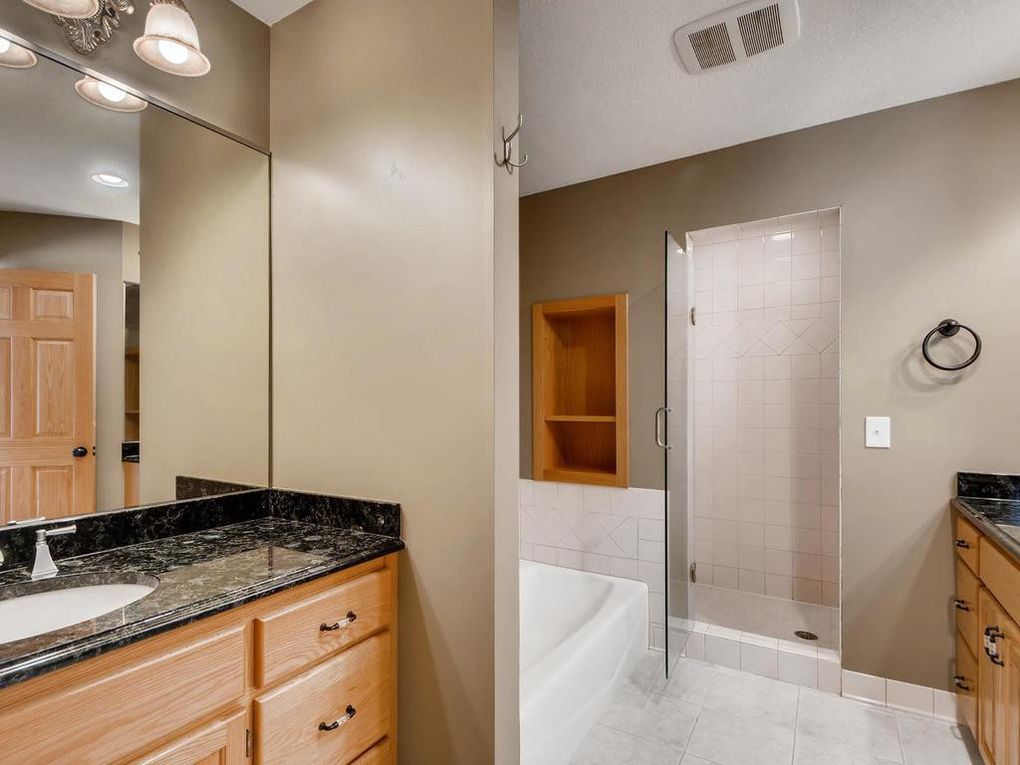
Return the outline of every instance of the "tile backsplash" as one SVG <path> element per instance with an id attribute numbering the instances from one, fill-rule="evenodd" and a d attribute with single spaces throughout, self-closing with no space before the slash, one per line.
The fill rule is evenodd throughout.
<path id="1" fill-rule="evenodd" d="M 651 489 L 604 487 L 521 479 L 520 486 L 521 559 L 642 581 L 649 587 L 650 646 L 661 648 L 663 644 L 665 606 L 664 491 Z"/>
<path id="2" fill-rule="evenodd" d="M 693 257 L 698 323 L 694 330 L 694 462 L 693 551 L 701 584 L 836 607 L 839 601 L 839 434 L 840 210 L 828 209 L 690 233 L 688 244 Z"/>

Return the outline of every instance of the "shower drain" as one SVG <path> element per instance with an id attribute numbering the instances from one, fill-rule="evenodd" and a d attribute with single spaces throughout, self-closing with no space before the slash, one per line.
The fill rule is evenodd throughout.
<path id="1" fill-rule="evenodd" d="M 814 633 L 804 630 L 798 630 L 793 634 L 799 638 L 805 640 L 813 641 L 818 639 L 818 636 Z"/>

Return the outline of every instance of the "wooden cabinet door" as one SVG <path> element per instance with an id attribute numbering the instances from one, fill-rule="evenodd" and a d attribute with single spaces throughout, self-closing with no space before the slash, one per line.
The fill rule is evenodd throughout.
<path id="1" fill-rule="evenodd" d="M 247 714 L 243 711 L 239 711 L 184 736 L 136 761 L 131 765 L 244 765 L 247 761 Z"/>
<path id="2" fill-rule="evenodd" d="M 1007 697 L 1005 689 L 1007 677 L 1003 658 L 990 655 L 986 640 L 978 658 L 978 724 L 977 739 L 980 751 L 987 765 L 1006 765 L 1006 738 L 1005 734 L 1006 716 L 1002 701 Z M 985 641 L 986 630 L 1002 631 L 1008 618 L 987 590 L 983 587 L 979 593 L 979 623 L 981 631 L 981 639 Z M 997 652 L 1003 646 L 1004 640 L 1000 639 L 995 642 Z"/>
<path id="3" fill-rule="evenodd" d="M 1002 702 L 1005 727 L 1006 765 L 1020 765 L 1020 627 L 1010 619 L 1006 624 L 1004 646 L 1001 650 L 1005 664 L 1003 668 L 1006 678 L 1002 688 L 1004 695 Z"/>
<path id="4" fill-rule="evenodd" d="M 44 516 L 50 519 L 95 511 L 95 288 L 93 275 L 21 270 L 0 270 L 0 523 Z"/>

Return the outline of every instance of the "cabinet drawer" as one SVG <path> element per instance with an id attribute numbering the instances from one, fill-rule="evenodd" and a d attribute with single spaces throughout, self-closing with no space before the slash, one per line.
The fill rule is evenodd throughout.
<path id="1" fill-rule="evenodd" d="M 981 535 L 975 527 L 958 514 L 955 519 L 954 530 L 954 546 L 957 554 L 970 568 L 974 573 L 978 572 L 979 542 Z"/>
<path id="2" fill-rule="evenodd" d="M 392 670 L 391 636 L 388 630 L 364 641 L 292 680 L 258 698 L 254 702 L 257 760 L 262 765 L 344 765 L 350 763 L 389 733 L 390 725 Z"/>
<path id="3" fill-rule="evenodd" d="M 374 746 L 355 761 L 352 765 L 392 765 L 394 760 L 389 738 Z"/>
<path id="4" fill-rule="evenodd" d="M 4 710 L 3 761 L 25 765 L 64 763 L 106 765 L 145 748 L 147 742 L 156 742 L 241 699 L 245 691 L 246 648 L 243 627 L 238 627 L 126 667 L 87 682 L 71 686 L 24 705 Z"/>
<path id="5" fill-rule="evenodd" d="M 956 653 L 954 683 L 958 706 L 963 718 L 971 729 L 976 735 L 977 727 L 977 708 L 976 697 L 978 678 L 978 669 L 976 657 L 960 634 L 956 636 Z"/>
<path id="6" fill-rule="evenodd" d="M 384 569 L 358 578 L 267 616 L 255 619 L 256 682 L 259 688 L 294 674 L 318 660 L 356 642 L 390 624 L 392 608 L 392 570 Z"/>
<path id="7" fill-rule="evenodd" d="M 955 609 L 957 626 L 970 647 L 972 653 L 976 654 L 980 649 L 979 629 L 977 612 L 978 608 L 978 594 L 980 583 L 977 577 L 961 560 L 956 560 L 956 590 Z"/>
<path id="8" fill-rule="evenodd" d="M 994 545 L 983 537 L 980 542 L 980 578 L 984 584 L 1014 620 L 1020 621 L 1020 568 Z"/>

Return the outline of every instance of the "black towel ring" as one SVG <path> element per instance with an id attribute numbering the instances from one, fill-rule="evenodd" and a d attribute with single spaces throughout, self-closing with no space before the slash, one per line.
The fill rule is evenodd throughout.
<path id="1" fill-rule="evenodd" d="M 956 371 L 961 370 L 973 364 L 979 358 L 982 348 L 982 342 L 980 336 L 972 329 L 952 319 L 944 319 L 926 335 L 922 344 L 922 353 L 927 362 L 938 369 L 946 371 Z M 944 365 L 937 362 L 931 357 L 928 347 L 929 343 L 936 333 L 944 337 L 954 337 L 960 329 L 964 329 L 972 335 L 975 341 L 975 348 L 972 355 L 966 361 L 954 366 Z"/>

